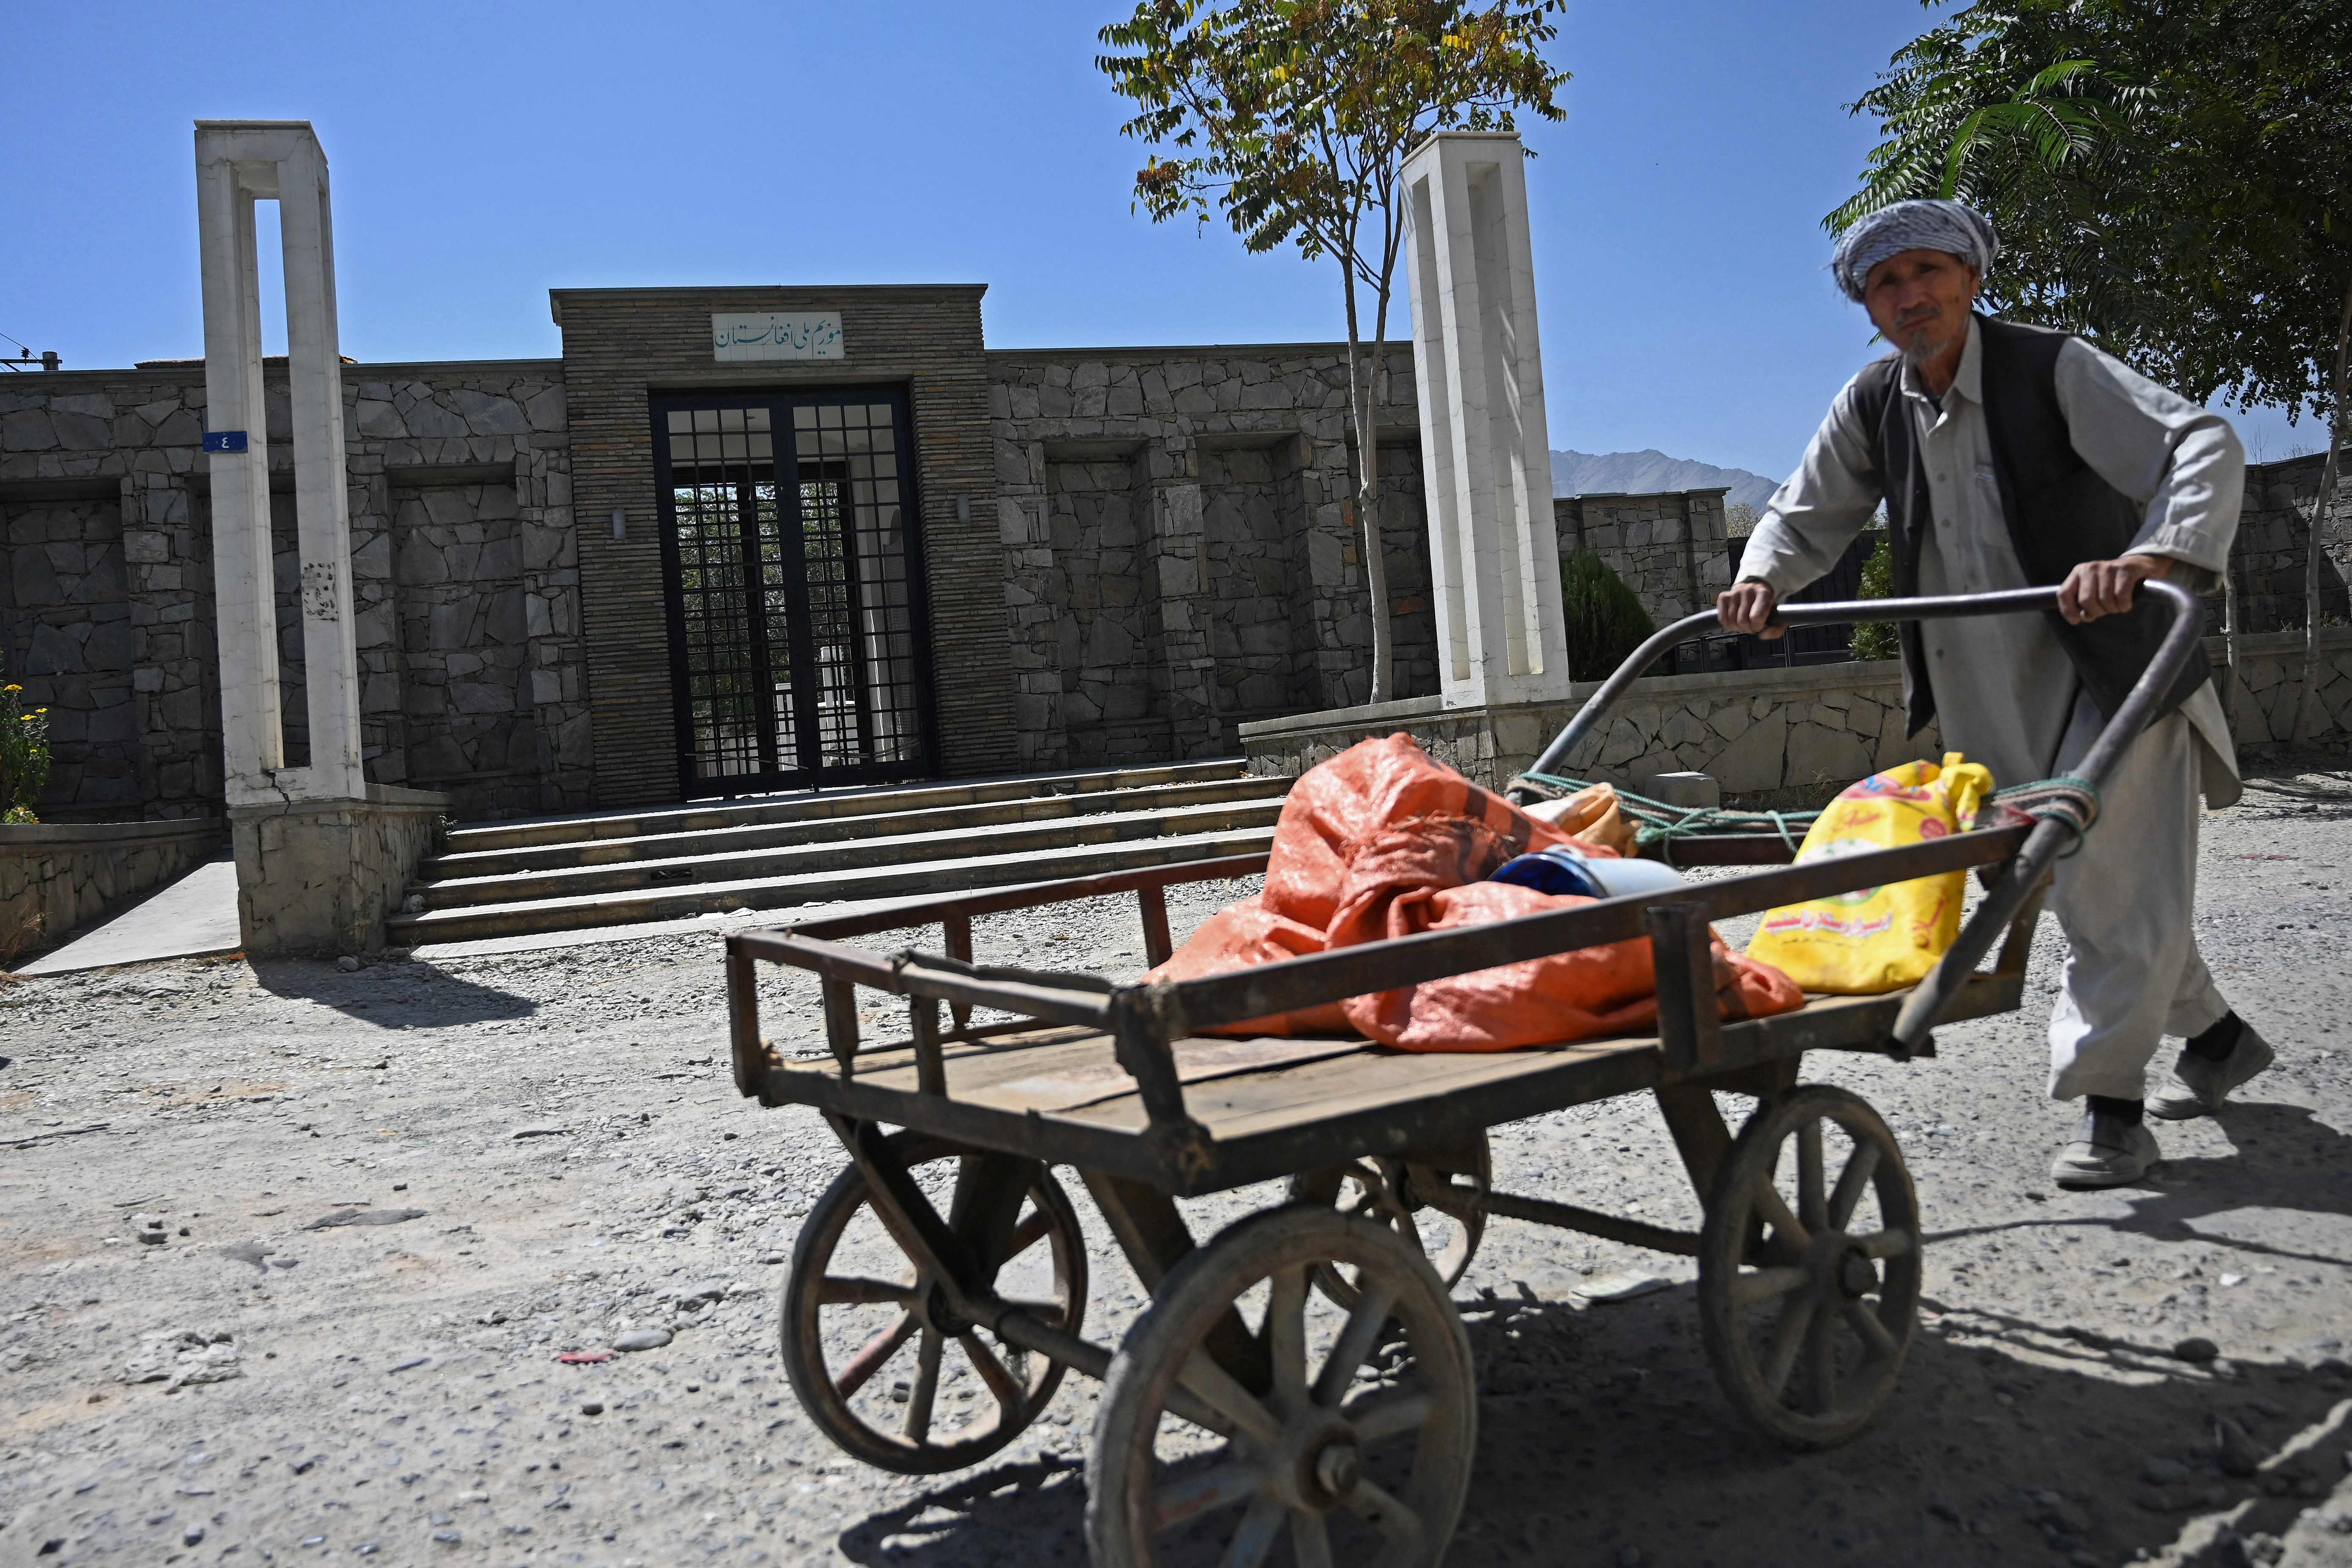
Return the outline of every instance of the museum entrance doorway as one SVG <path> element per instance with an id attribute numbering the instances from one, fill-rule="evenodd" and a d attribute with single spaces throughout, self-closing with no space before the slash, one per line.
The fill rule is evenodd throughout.
<path id="1" fill-rule="evenodd" d="M 907 402 L 902 390 L 863 388 L 655 395 L 652 407 L 681 793 L 689 798 L 923 776 L 935 770 L 929 661 Z"/>

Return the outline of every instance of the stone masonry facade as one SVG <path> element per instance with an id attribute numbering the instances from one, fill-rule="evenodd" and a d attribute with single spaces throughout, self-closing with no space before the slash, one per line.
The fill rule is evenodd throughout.
<path id="1" fill-rule="evenodd" d="M 1655 623 L 1662 625 L 1709 605 L 1729 579 L 1723 489 L 1714 489 L 1639 495 L 1599 494 L 1558 498 L 1554 506 L 1561 560 L 1580 549 L 1591 549 L 1634 593 Z"/>
<path id="2" fill-rule="evenodd" d="M 583 808 L 593 798 L 578 573 L 571 521 L 563 375 L 555 362 L 346 366 L 344 416 L 366 766 L 373 782 L 445 790 L 468 816 Z M 207 471 L 200 447 L 205 397 L 201 363 L 167 361 L 124 371 L 62 372 L 0 383 L 0 589 L 6 666 L 33 703 L 50 706 L 56 765 L 40 809 L 45 821 L 217 816 L 222 792 Z M 286 733 L 293 759 L 307 752 L 283 363 L 267 374 Z"/>
<path id="3" fill-rule="evenodd" d="M 1360 705 L 1369 694 L 1370 605 L 1354 517 L 1344 348 L 1332 343 L 988 351 L 981 329 L 982 286 L 555 290 L 562 359 L 345 366 L 344 409 L 365 760 L 372 783 L 446 792 L 463 818 L 662 804 L 682 794 L 651 416 L 654 396 L 883 385 L 904 391 L 910 414 L 935 772 L 949 776 L 1129 764 L 1241 752 L 1244 727 Z M 223 795 L 202 363 L 159 360 L 128 369 L 21 374 L 0 382 L 0 662 L 51 715 L 57 763 L 40 812 L 53 822 L 216 816 Z M 1857 767 L 1885 746 L 1886 703 L 1851 672 L 1823 687 L 1780 743 L 1759 698 L 1665 705 L 1603 741 L 1593 768 L 1719 750 L 1776 790 Z M 1730 572 L 1721 490 L 1558 499 L 1559 548 L 1599 552 L 1661 624 L 1708 603 Z M 1393 620 L 1395 706 L 1433 698 L 1438 683 L 1411 350 L 1389 344 L 1378 384 L 1381 529 Z M 2301 626 L 2301 573 L 2321 459 L 2312 457 L 2252 468 L 2235 570 L 2247 635 L 2284 634 Z M 284 366 L 265 374 L 289 760 L 307 752 Z M 714 311 L 838 312 L 848 357 L 825 363 L 713 363 Z M 2352 485 L 2324 519 L 2323 626 L 2352 619 Z M 2241 685 L 2248 725 L 2273 737 L 2291 671 L 2267 653 Z M 2347 698 L 2330 683 L 2321 729 L 2335 733 Z M 1433 710 L 1420 721 L 1442 746 L 1449 721 Z M 1749 769 L 1742 747 L 1781 759 Z"/>
<path id="4" fill-rule="evenodd" d="M 1353 448 L 1344 353 L 1327 343 L 1130 350 L 1001 351 L 988 354 L 990 409 L 1021 764 L 1042 769 L 1236 752 L 1240 722 L 1361 700 L 1368 694 L 1370 624 L 1360 537 L 1351 514 Z M 1391 344 L 1379 385 L 1382 536 L 1396 627 L 1393 679 L 1400 693 L 1434 692 L 1436 668 L 1410 347 Z"/>

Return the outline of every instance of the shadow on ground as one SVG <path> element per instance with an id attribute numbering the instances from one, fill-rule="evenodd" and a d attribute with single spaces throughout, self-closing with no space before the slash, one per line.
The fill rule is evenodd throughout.
<path id="1" fill-rule="evenodd" d="M 454 976 L 426 963 L 378 963 L 347 973 L 328 961 L 264 960 L 252 963 L 257 983 L 276 995 L 310 1001 L 387 1028 L 446 1026 L 525 1018 L 537 1011 L 539 1004 L 530 998 Z"/>
<path id="2" fill-rule="evenodd" d="M 2057 1220 L 2032 1218 L 1991 1226 L 1956 1227 L 1930 1234 L 1930 1242 L 2011 1230 L 2123 1230 L 2166 1241 L 2199 1241 L 2289 1262 L 2352 1266 L 2352 1138 L 2321 1121 L 2305 1107 L 2274 1103 L 2231 1101 L 2214 1120 L 2234 1148 L 2231 1157 L 2168 1158 L 2152 1170 L 2145 1184 L 2118 1191 L 2133 1205 L 2129 1215 Z M 2289 1247 L 2266 1238 L 2266 1233 L 2310 1232 L 2294 1215 L 2330 1215 L 2345 1223 L 2323 1229 L 2323 1244 Z"/>
<path id="3" fill-rule="evenodd" d="M 2341 757 L 2299 757 L 2262 764 L 2246 776 L 2244 795 L 2238 808 L 2258 816 L 2280 817 L 2318 816 L 2330 821 L 2352 816 L 2352 770 L 2347 770 Z"/>
<path id="4" fill-rule="evenodd" d="M 1693 1291 L 1687 1287 L 1587 1311 L 1560 1303 L 1478 1300 L 1462 1303 L 1481 1366 L 1479 1454 L 1449 1564 L 1641 1564 L 1650 1568 L 1814 1568 L 1821 1564 L 2122 1563 L 2146 1553 L 2209 1568 L 2246 1562 L 2245 1537 L 2279 1533 L 2336 1479 L 2347 1442 L 2347 1380 L 2290 1363 L 2185 1364 L 2156 1349 L 1974 1310 L 1945 1313 L 1916 1336 L 1901 1384 L 1875 1426 L 1846 1447 L 1814 1454 L 1789 1452 L 1741 1425 L 1717 1392 L 1699 1342 Z M 1084 1562 L 1082 1473 L 1076 1458 L 987 1468 L 843 1531 L 838 1548 L 856 1563 L 932 1568 Z M 2215 1417 L 2239 1423 L 2268 1461 L 2252 1477 L 2224 1474 L 2214 1447 Z"/>

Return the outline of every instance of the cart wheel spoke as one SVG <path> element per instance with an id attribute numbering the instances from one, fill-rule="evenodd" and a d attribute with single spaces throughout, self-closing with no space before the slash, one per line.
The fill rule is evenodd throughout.
<path id="1" fill-rule="evenodd" d="M 840 1397 L 845 1400 L 855 1395 L 904 1343 L 916 1326 L 917 1320 L 911 1311 L 906 1311 L 889 1327 L 876 1334 L 852 1359 L 835 1381 L 835 1386 Z"/>
<path id="2" fill-rule="evenodd" d="M 894 1304 L 912 1307 L 917 1298 L 915 1286 L 865 1278 L 828 1276 L 822 1280 L 817 1292 L 817 1302 L 823 1306 L 871 1304 Z"/>
<path id="3" fill-rule="evenodd" d="M 1062 1301 L 1024 1298 L 997 1298 L 998 1304 L 1022 1311 L 1049 1325 L 1059 1325 L 1066 1308 Z"/>
<path id="4" fill-rule="evenodd" d="M 1307 1269 L 1303 1266 L 1278 1270 L 1271 1279 L 1264 1330 L 1273 1377 L 1273 1394 L 1276 1406 L 1287 1415 L 1304 1406 L 1307 1393 L 1305 1311 L 1307 1291 Z"/>
<path id="5" fill-rule="evenodd" d="M 1394 1300 L 1394 1286 L 1384 1280 L 1362 1280 L 1362 1293 L 1318 1373 L 1312 1392 L 1315 1404 L 1327 1408 L 1337 1405 L 1353 1382 L 1354 1373 L 1373 1350 Z"/>
<path id="6" fill-rule="evenodd" d="M 984 1384 L 994 1396 L 1007 1421 L 1018 1425 L 1024 1421 L 1027 1412 L 1026 1391 L 998 1359 L 979 1339 L 976 1333 L 968 1331 L 957 1336 L 958 1342 Z"/>
<path id="7" fill-rule="evenodd" d="M 1361 1397 L 1339 1407 L 1339 1414 L 1351 1424 L 1360 1445 L 1367 1448 L 1423 1426 L 1431 1416 L 1433 1405 L 1429 1395 L 1419 1388 L 1401 1387 Z"/>
<path id="8" fill-rule="evenodd" d="M 1232 1375 L 1202 1351 L 1195 1349 L 1187 1359 L 1179 1379 L 1185 1388 L 1242 1433 L 1264 1446 L 1272 1447 L 1280 1440 L 1281 1423 Z"/>
<path id="9" fill-rule="evenodd" d="M 1811 1232 L 1790 1209 L 1785 1200 L 1768 1177 L 1759 1184 L 1755 1194 L 1755 1205 L 1772 1229 L 1771 1245 L 1783 1253 L 1801 1249 L 1810 1241 Z"/>
<path id="10" fill-rule="evenodd" d="M 908 1404 L 903 1431 L 908 1441 L 919 1445 L 929 1439 L 940 1376 L 943 1343 L 941 1335 L 928 1328 L 921 1331 L 919 1348 L 918 1373 Z"/>
<path id="11" fill-rule="evenodd" d="M 1054 1216 L 1045 1210 L 1033 1207 L 1016 1226 L 1005 1254 L 1006 1262 L 1017 1258 L 1052 1234 L 1054 1227 Z"/>
<path id="12" fill-rule="evenodd" d="M 1876 1143 L 1862 1142 L 1857 1144 L 1841 1173 L 1828 1204 L 1827 1223 L 1830 1228 L 1842 1230 L 1847 1226 L 1861 1198 L 1875 1173 L 1882 1152 Z"/>
<path id="13" fill-rule="evenodd" d="M 1828 1228 L 1824 1178 L 1824 1159 L 1822 1128 L 1820 1119 L 1810 1119 L 1801 1125 L 1796 1133 L 1799 1199 L 1798 1214 L 1808 1235 Z"/>
<path id="14" fill-rule="evenodd" d="M 1809 1271 L 1801 1267 L 1783 1265 L 1759 1268 L 1752 1272 L 1742 1273 L 1731 1285 L 1730 1294 L 1733 1306 L 1743 1309 L 1762 1301 L 1783 1296 L 1805 1285 L 1810 1279 Z"/>
<path id="15" fill-rule="evenodd" d="M 1761 1368 L 1765 1386 L 1777 1398 L 1783 1393 L 1805 1341 L 1806 1333 L 1817 1308 L 1811 1296 L 1798 1296 L 1789 1301 L 1774 1329 Z"/>
<path id="16" fill-rule="evenodd" d="M 1864 1343 L 1871 1360 L 1874 1362 L 1897 1352 L 1899 1347 L 1895 1338 L 1867 1302 L 1853 1301 L 1843 1308 L 1843 1315 Z"/>
<path id="17" fill-rule="evenodd" d="M 1301 1509 L 1292 1510 L 1289 1516 L 1291 1542 L 1297 1568 L 1333 1568 L 1328 1538 L 1322 1515 L 1312 1510 Z"/>
<path id="18" fill-rule="evenodd" d="M 1278 1499 L 1265 1495 L 1252 1503 L 1221 1560 L 1221 1568 L 1257 1568 L 1289 1517 L 1287 1510 Z"/>
<path id="19" fill-rule="evenodd" d="M 1874 1232 L 1851 1237 L 1853 1243 L 1872 1259 L 1886 1259 L 1908 1256 L 1915 1249 L 1916 1237 L 1908 1229 L 1891 1229 Z"/>
<path id="20" fill-rule="evenodd" d="M 1393 1542 L 1416 1549 L 1424 1535 L 1421 1520 L 1412 1509 L 1368 1479 L 1360 1479 L 1342 1500 L 1343 1506 L 1372 1524 Z"/>
<path id="21" fill-rule="evenodd" d="M 1832 1313 L 1815 1309 L 1806 1335 L 1807 1394 L 1812 1414 L 1826 1417 L 1835 1409 L 1837 1384 L 1837 1354 L 1836 1317 Z"/>
<path id="22" fill-rule="evenodd" d="M 1264 1467 L 1238 1460 L 1230 1460 L 1187 1474 L 1160 1489 L 1155 1497 L 1155 1531 L 1163 1532 L 1193 1519 L 1238 1503 L 1259 1492 L 1266 1478 Z M 1278 1500 L 1269 1498 L 1275 1521 L 1278 1523 L 1282 1510 Z"/>

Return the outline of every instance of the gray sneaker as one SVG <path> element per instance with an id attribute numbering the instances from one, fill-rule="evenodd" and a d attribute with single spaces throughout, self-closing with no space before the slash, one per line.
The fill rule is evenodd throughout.
<path id="1" fill-rule="evenodd" d="M 2154 1135 L 2144 1124 L 2086 1110 L 2074 1139 L 2053 1159 L 2051 1180 L 2063 1188 L 2096 1188 L 2121 1185 L 2138 1181 L 2161 1156 Z"/>
<path id="2" fill-rule="evenodd" d="M 2228 1095 L 2273 1063 L 2276 1053 L 2251 1025 L 2245 1025 L 2231 1052 L 2217 1062 L 2182 1050 L 2166 1078 L 2146 1102 L 2147 1113 L 2169 1120 L 2189 1119 L 2212 1113 L 2221 1108 Z"/>

